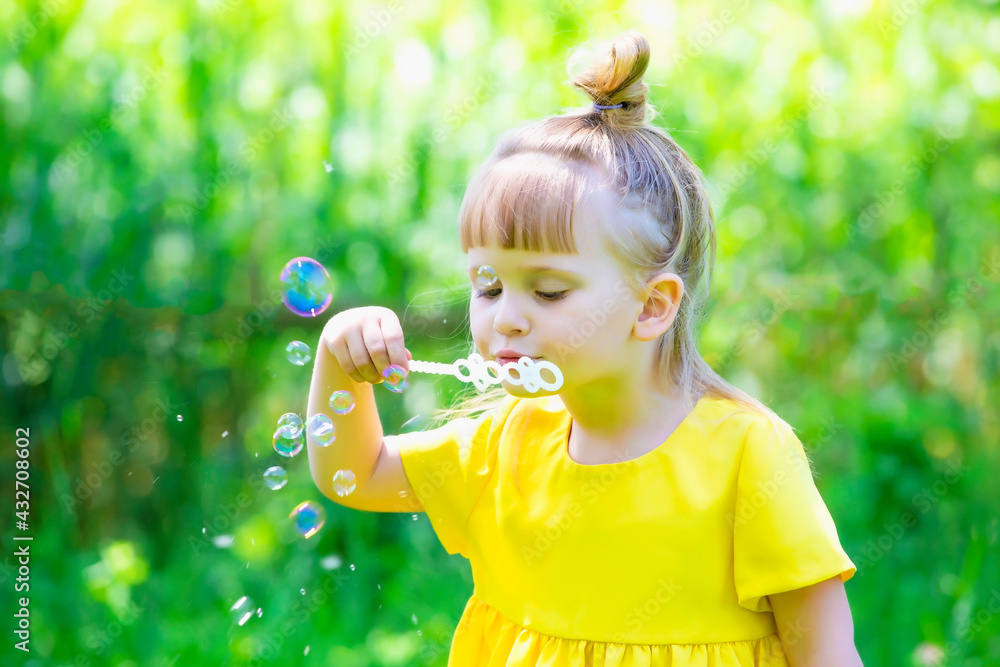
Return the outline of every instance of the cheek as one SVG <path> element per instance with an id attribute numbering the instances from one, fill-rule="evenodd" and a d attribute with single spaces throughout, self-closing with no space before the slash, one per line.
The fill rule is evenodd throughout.
<path id="1" fill-rule="evenodd" d="M 470 308 L 469 318 L 470 330 L 474 339 L 478 345 L 481 340 L 489 333 L 489 323 L 486 317 L 476 307 Z"/>

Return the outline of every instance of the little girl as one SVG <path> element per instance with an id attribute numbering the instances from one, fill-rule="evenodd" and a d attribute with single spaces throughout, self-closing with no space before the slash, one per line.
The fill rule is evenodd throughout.
<path id="1" fill-rule="evenodd" d="M 728 384 L 707 365 L 696 350 L 696 326 L 703 309 L 715 251 L 714 224 L 702 173 L 668 134 L 647 121 L 645 73 L 650 45 L 640 33 L 626 32 L 573 81 L 594 103 L 581 111 L 542 119 L 506 132 L 468 187 L 460 212 L 460 234 L 472 290 L 470 317 L 475 352 L 504 365 L 525 356 L 558 365 L 564 381 L 556 390 L 531 392 L 510 381 L 448 413 L 450 421 L 434 430 L 384 437 L 371 387 L 391 363 L 409 368 L 399 319 L 385 307 L 344 310 L 327 321 L 318 347 L 307 412 L 325 412 L 330 392 L 346 388 L 357 402 L 350 415 L 332 415 L 338 435 L 335 447 L 308 446 L 311 471 L 320 491 L 343 506 L 375 512 L 426 512 L 445 550 L 470 559 L 475 585 L 452 642 L 449 667 L 606 666 L 652 667 L 860 666 L 844 584 L 857 570 L 841 546 L 832 518 L 814 485 L 809 459 L 791 427 L 754 398 Z M 332 480 L 340 469 L 355 473 L 354 492 L 338 496 Z"/>

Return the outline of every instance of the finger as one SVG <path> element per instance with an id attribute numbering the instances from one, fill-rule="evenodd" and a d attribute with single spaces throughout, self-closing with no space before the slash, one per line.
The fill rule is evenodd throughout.
<path id="1" fill-rule="evenodd" d="M 403 368 L 407 373 L 409 372 L 408 363 L 409 357 L 408 352 L 405 347 L 403 331 L 398 321 L 394 318 L 387 318 L 381 319 L 382 336 L 386 344 L 389 363 L 397 365 Z"/>
<path id="2" fill-rule="evenodd" d="M 384 378 L 381 373 L 389 364 L 388 348 L 383 336 L 380 324 L 377 320 L 366 323 L 363 333 L 364 340 L 368 353 L 372 360 L 372 372 L 376 378 L 374 382 L 381 382 Z"/>
<path id="3" fill-rule="evenodd" d="M 356 372 L 359 377 L 353 379 L 359 382 L 368 382 L 375 384 L 379 382 L 381 378 L 379 377 L 372 359 L 369 353 L 363 331 L 355 328 L 349 331 L 345 336 L 350 353 L 350 357 L 356 368 Z"/>
<path id="4" fill-rule="evenodd" d="M 328 343 L 328 347 L 342 369 L 351 379 L 357 382 L 364 382 L 351 357 L 350 351 L 344 338 L 337 338 Z"/>

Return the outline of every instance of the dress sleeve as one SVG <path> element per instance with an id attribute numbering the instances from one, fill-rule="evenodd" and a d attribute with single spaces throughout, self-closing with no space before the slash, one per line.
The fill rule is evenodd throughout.
<path id="1" fill-rule="evenodd" d="M 441 543 L 449 554 L 459 553 L 468 559 L 467 522 L 477 501 L 490 477 L 496 469 L 497 445 L 503 425 L 516 400 L 508 395 L 501 403 L 475 418 L 456 419 L 439 428 L 427 431 L 390 436 L 396 440 L 405 474 Z"/>
<path id="2" fill-rule="evenodd" d="M 834 522 L 814 483 L 811 467 L 801 442 L 788 424 L 781 420 L 773 425 L 766 419 L 755 420 L 748 430 L 739 472 L 733 518 L 734 540 L 734 576 L 739 605 L 753 611 L 773 611 L 767 595 L 798 589 L 838 576 L 845 582 L 854 575 L 857 569 L 841 546 Z"/>

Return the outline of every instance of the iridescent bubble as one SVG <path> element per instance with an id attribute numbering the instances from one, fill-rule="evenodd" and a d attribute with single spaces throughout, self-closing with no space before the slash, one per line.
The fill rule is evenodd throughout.
<path id="1" fill-rule="evenodd" d="M 493 267 L 489 265 L 483 265 L 478 268 L 474 284 L 479 289 L 487 289 L 491 288 L 497 283 L 498 279 L 497 273 Z"/>
<path id="2" fill-rule="evenodd" d="M 274 490 L 278 490 L 287 484 L 287 473 L 284 468 L 277 466 L 273 466 L 264 471 L 263 476 L 264 480 L 269 489 Z"/>
<path id="3" fill-rule="evenodd" d="M 277 427 L 288 426 L 292 427 L 293 434 L 297 436 L 303 429 L 303 422 L 301 417 L 297 413 L 289 412 L 280 417 L 277 423 Z"/>
<path id="4" fill-rule="evenodd" d="M 329 404 L 335 414 L 342 415 L 348 414 L 354 409 L 355 405 L 354 397 L 349 391 L 343 390 L 339 390 L 330 395 Z"/>
<path id="5" fill-rule="evenodd" d="M 312 358 L 311 349 L 306 343 L 299 341 L 293 341 L 286 347 L 287 359 L 293 364 L 301 366 L 309 362 Z"/>
<path id="6" fill-rule="evenodd" d="M 426 430 L 430 426 L 431 422 L 430 418 L 422 414 L 418 414 L 403 424 L 400 428 L 400 433 L 417 432 Z"/>
<path id="7" fill-rule="evenodd" d="M 311 416 L 308 423 L 308 432 L 317 446 L 325 447 L 332 443 L 336 438 L 335 428 L 330 417 L 322 413 L 317 413 Z"/>
<path id="8" fill-rule="evenodd" d="M 241 596 L 233 605 L 230 610 L 231 614 L 238 625 L 242 626 L 255 614 L 259 614 L 260 610 L 248 596 Z"/>
<path id="9" fill-rule="evenodd" d="M 325 522 L 325 512 L 322 506 L 309 501 L 305 501 L 294 508 L 288 517 L 293 520 L 296 530 L 304 537 L 308 539 L 322 528 Z"/>
<path id="10" fill-rule="evenodd" d="M 333 477 L 333 486 L 335 493 L 339 496 L 343 497 L 348 495 L 354 491 L 356 487 L 356 483 L 355 474 L 349 470 L 338 470 Z"/>
<path id="11" fill-rule="evenodd" d="M 409 386 L 409 382 L 405 380 L 406 372 L 400 365 L 392 364 L 385 368 L 382 373 L 383 377 L 387 380 L 382 384 L 389 390 L 395 393 L 401 393 Z"/>
<path id="12" fill-rule="evenodd" d="M 281 455 L 287 457 L 293 457 L 301 451 L 305 443 L 302 430 L 295 431 L 292 426 L 287 425 L 278 427 L 273 436 L 273 446 L 276 452 Z"/>
<path id="13" fill-rule="evenodd" d="M 332 302 L 333 283 L 326 269 L 316 260 L 306 257 L 298 257 L 288 262 L 279 276 L 282 286 L 281 299 L 294 314 L 306 317 L 314 317 L 324 312 Z"/>

